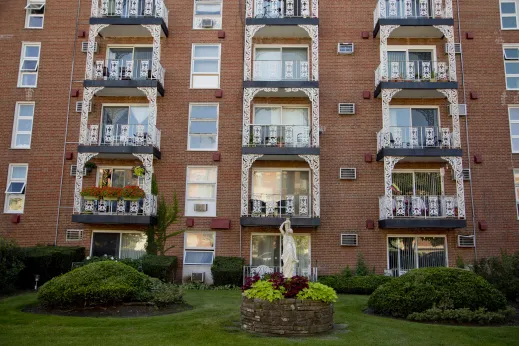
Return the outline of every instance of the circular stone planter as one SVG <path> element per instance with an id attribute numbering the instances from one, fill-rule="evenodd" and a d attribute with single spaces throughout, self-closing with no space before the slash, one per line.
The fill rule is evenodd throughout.
<path id="1" fill-rule="evenodd" d="M 333 321 L 334 307 L 333 303 L 325 303 L 318 301 L 290 299 L 279 300 L 271 302 L 258 299 L 249 299 L 242 296 L 241 313 L 241 328 L 246 331 L 253 333 L 271 335 L 297 336 L 312 335 L 327 332 L 333 329 Z"/>

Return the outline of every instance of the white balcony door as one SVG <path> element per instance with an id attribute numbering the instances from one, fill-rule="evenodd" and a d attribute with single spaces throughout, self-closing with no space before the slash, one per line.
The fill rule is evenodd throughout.
<path id="1" fill-rule="evenodd" d="M 443 267 L 447 266 L 447 246 L 445 237 L 411 237 L 388 237 L 388 268 L 394 276 L 399 276 L 404 274 L 411 269 L 430 267 Z"/>
<path id="2" fill-rule="evenodd" d="M 269 125 L 276 125 L 276 134 L 278 138 L 275 143 L 283 143 L 288 146 L 302 146 L 309 143 L 310 134 L 309 117 L 309 111 L 308 107 L 301 107 L 293 106 L 289 107 L 277 106 L 256 106 L 254 112 L 253 125 L 262 125 L 262 137 L 261 141 L 267 143 L 271 135 Z M 291 137 L 287 140 L 287 128 L 290 128 Z"/>
<path id="3" fill-rule="evenodd" d="M 418 144 L 420 146 L 426 146 L 426 137 L 425 128 L 430 127 L 434 128 L 435 144 L 440 140 L 439 136 L 440 136 L 439 130 L 440 122 L 437 108 L 408 108 L 390 107 L 390 126 L 392 138 L 395 138 L 396 131 L 401 132 L 403 146 L 407 147 L 411 146 L 411 128 L 416 128 Z"/>
<path id="4" fill-rule="evenodd" d="M 123 48 L 109 48 L 108 53 L 108 62 L 107 60 L 108 75 L 109 77 L 112 67 L 111 61 L 118 61 L 118 69 L 117 73 L 118 79 L 144 79 L 151 78 L 152 59 L 153 51 L 153 47 L 125 47 Z M 131 77 L 127 77 L 125 73 L 128 61 L 133 62 Z M 147 70 L 148 72 L 141 75 L 141 69 Z"/>
<path id="5" fill-rule="evenodd" d="M 121 188 L 129 185 L 142 187 L 144 181 L 144 177 L 139 177 L 133 174 L 132 168 L 130 167 L 125 168 L 121 167 L 102 167 L 98 169 L 98 187 L 117 187 Z"/>
<path id="6" fill-rule="evenodd" d="M 141 136 L 146 139 L 148 128 L 148 121 L 149 107 L 147 106 L 107 106 L 103 107 L 102 133 L 102 144 L 126 144 L 121 142 L 122 138 L 121 134 L 125 133 L 126 137 L 125 141 L 135 141 L 137 137 Z M 107 131 L 107 126 L 111 126 L 111 131 Z M 123 127 L 127 127 L 127 131 L 123 131 Z"/>
<path id="7" fill-rule="evenodd" d="M 428 74 L 424 72 L 424 63 L 429 65 L 429 71 L 434 71 L 434 67 L 435 61 L 433 61 L 434 53 L 433 49 L 423 49 L 403 48 L 395 49 L 390 47 L 388 53 L 388 63 L 389 79 L 403 79 L 407 80 L 416 79 L 421 79 Z M 409 67 L 408 63 L 413 62 L 414 72 L 414 76 L 410 76 L 408 71 Z"/>
<path id="8" fill-rule="evenodd" d="M 412 172 L 404 172 L 394 172 L 392 176 L 393 182 L 393 193 L 396 195 L 402 195 L 411 196 L 415 195 L 422 196 L 438 196 L 443 195 L 443 177 L 440 171 L 430 172 L 424 172 L 420 171 Z"/>
<path id="9" fill-rule="evenodd" d="M 259 81 L 301 80 L 308 80 L 308 70 L 301 69 L 302 62 L 308 62 L 308 49 L 305 47 L 301 48 L 295 47 L 278 47 L 274 48 L 263 47 L 255 49 L 254 74 L 254 80 Z M 292 66 L 287 68 L 287 64 Z"/>
<path id="10" fill-rule="evenodd" d="M 281 236 L 277 234 L 252 234 L 251 239 L 251 266 L 256 267 L 262 265 L 270 267 L 281 267 L 282 265 L 281 257 L 282 251 L 282 243 Z M 299 261 L 298 266 L 299 269 L 298 274 L 308 276 L 311 272 L 311 237 L 308 235 L 302 235 L 294 234 L 294 239 L 296 243 L 296 253 Z"/>

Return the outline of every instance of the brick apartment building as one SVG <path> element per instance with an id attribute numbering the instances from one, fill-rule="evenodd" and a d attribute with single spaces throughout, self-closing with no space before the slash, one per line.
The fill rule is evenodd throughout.
<path id="1" fill-rule="evenodd" d="M 208 283 L 213 256 L 242 256 L 250 266 L 280 266 L 279 225 L 289 216 L 296 234 L 300 274 L 329 274 L 354 265 L 359 252 L 378 273 L 399 275 L 412 268 L 427 266 L 455 266 L 459 256 L 469 263 L 478 258 L 519 250 L 519 150 L 519 0 L 342 0 L 94 0 L 90 1 L 6 0 L 0 4 L 0 74 L 1 78 L 0 181 L 7 183 L 0 233 L 24 246 L 39 244 L 82 245 L 93 255 L 139 257 L 144 251 L 144 230 L 155 221 L 157 198 L 152 193 L 152 174 L 168 202 L 176 195 L 182 211 L 180 222 L 171 230 L 186 229 L 185 233 L 170 240 L 186 280 L 194 273 L 205 273 Z M 80 196 L 84 187 L 122 186 L 139 185 L 147 194 L 142 200 L 93 200 Z M 144 175 L 136 176 L 133 167 L 144 166 Z M 97 165 L 92 169 L 84 167 L 87 162 Z"/>

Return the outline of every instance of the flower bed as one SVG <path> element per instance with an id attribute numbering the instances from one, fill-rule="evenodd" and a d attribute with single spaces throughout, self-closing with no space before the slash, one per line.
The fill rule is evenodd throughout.
<path id="1" fill-rule="evenodd" d="M 270 335 L 301 336 L 322 333 L 329 331 L 333 328 L 334 303 L 337 298 L 335 291 L 328 286 L 318 283 L 309 283 L 307 278 L 297 276 L 287 279 L 283 278 L 282 274 L 275 273 L 262 280 L 257 276 L 246 279 L 246 284 L 242 287 L 243 293 L 241 308 L 241 328 L 249 332 Z"/>

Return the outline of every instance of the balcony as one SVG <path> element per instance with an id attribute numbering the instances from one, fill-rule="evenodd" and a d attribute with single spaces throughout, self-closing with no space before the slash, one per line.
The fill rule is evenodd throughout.
<path id="1" fill-rule="evenodd" d="M 380 95 L 382 89 L 403 89 L 393 97 L 400 98 L 441 98 L 446 97 L 436 89 L 457 89 L 458 85 L 455 71 L 450 71 L 447 62 L 427 61 L 423 60 L 415 61 L 391 61 L 387 64 L 381 63 L 375 72 L 375 98 Z"/>
<path id="2" fill-rule="evenodd" d="M 98 32 L 104 37 L 146 37 L 150 36 L 150 32 L 142 25 L 161 25 L 161 36 L 168 36 L 168 20 L 169 12 L 163 0 L 93 0 L 92 5 L 90 23 L 92 25 L 109 25 Z"/>
<path id="3" fill-rule="evenodd" d="M 257 0 L 255 1 L 250 1 L 250 6 L 247 7 L 247 12 L 246 25 L 267 25 L 262 30 L 261 36 L 286 37 L 299 37 L 304 32 L 298 29 L 298 25 L 319 25 L 318 12 L 318 0 Z M 285 27 L 280 31 L 281 27 Z"/>
<path id="4" fill-rule="evenodd" d="M 384 196 L 380 198 L 379 203 L 380 211 L 379 228 L 391 229 L 400 228 L 441 228 L 445 229 L 460 228 L 466 227 L 466 220 L 458 216 L 458 204 L 456 196 L 439 195 L 416 195 L 408 196 L 398 195 L 391 198 Z"/>
<path id="5" fill-rule="evenodd" d="M 433 26 L 446 25 L 450 26 L 454 25 L 452 4 L 452 0 L 378 0 L 374 13 L 374 27 L 373 36 L 377 37 L 381 26 L 392 25 L 400 26 L 390 33 L 390 38 L 442 38 L 443 34 Z"/>
<path id="6" fill-rule="evenodd" d="M 157 197 L 153 195 L 149 201 L 151 208 L 150 212 L 144 212 L 144 206 L 145 202 L 144 199 L 134 200 L 125 200 L 121 199 L 111 200 L 81 197 L 81 208 L 80 213 L 72 215 L 72 221 L 75 222 L 89 224 L 117 224 L 140 225 L 148 225 L 157 223 L 156 215 Z"/>
<path id="7" fill-rule="evenodd" d="M 253 87 L 260 88 L 319 88 L 319 82 L 315 81 L 310 78 L 310 70 L 309 61 L 305 60 L 253 60 L 253 76 L 251 81 L 244 81 L 244 88 L 249 88 Z"/>
<path id="8" fill-rule="evenodd" d="M 310 126 L 300 125 L 250 125 L 250 133 L 252 134 L 248 145 L 243 147 L 242 152 L 244 154 L 284 155 L 301 155 L 305 154 L 316 155 L 320 155 L 320 149 L 312 144 L 312 139 Z"/>
<path id="9" fill-rule="evenodd" d="M 392 126 L 387 130 L 382 130 L 377 133 L 377 161 L 381 161 L 386 156 L 403 156 L 407 158 L 401 161 L 436 162 L 443 162 L 441 156 L 462 156 L 462 149 L 454 147 L 453 134 L 449 128 L 431 127 L 432 126 L 422 127 L 406 127 Z"/>
<path id="10" fill-rule="evenodd" d="M 96 93 L 97 96 L 146 96 L 139 88 L 157 88 L 158 93 L 164 97 L 164 86 L 165 70 L 159 62 L 154 62 L 150 59 L 121 60 L 113 59 L 109 60 L 97 60 L 93 67 L 93 80 L 84 80 L 84 87 L 102 87 L 104 88 Z"/>
<path id="11" fill-rule="evenodd" d="M 135 159 L 134 154 L 153 154 L 157 159 L 161 159 L 160 147 L 161 131 L 153 126 L 141 124 L 118 124 L 112 125 L 103 124 L 102 129 L 102 133 L 100 133 L 99 125 L 89 125 L 88 145 L 78 145 L 78 152 L 94 152 L 99 153 L 98 158 L 119 159 Z"/>

